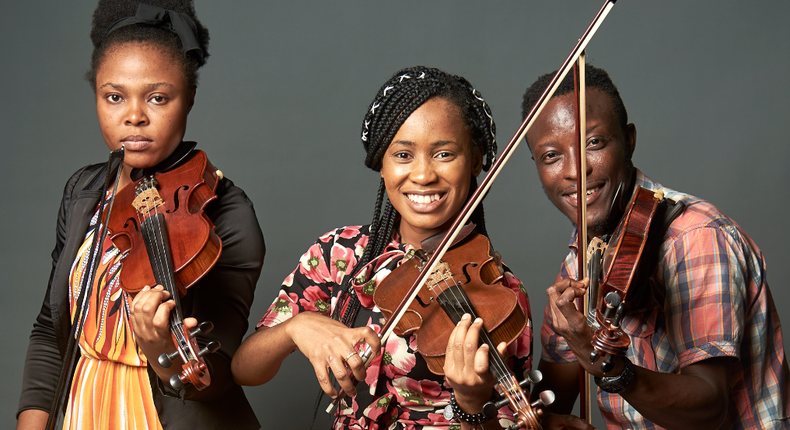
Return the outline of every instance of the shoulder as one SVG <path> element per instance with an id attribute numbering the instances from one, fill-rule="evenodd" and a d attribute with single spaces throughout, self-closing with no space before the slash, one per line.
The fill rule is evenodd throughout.
<path id="1" fill-rule="evenodd" d="M 218 184 L 216 190 L 217 198 L 210 202 L 205 208 L 205 213 L 215 226 L 215 231 L 222 241 L 223 249 L 237 248 L 246 259 L 256 255 L 255 260 L 262 260 L 265 253 L 265 248 L 263 236 L 252 202 L 243 190 L 234 184 L 231 180 L 224 178 Z"/>
<path id="2" fill-rule="evenodd" d="M 352 242 L 369 236 L 369 225 L 352 225 L 336 228 L 329 231 L 318 238 L 317 242 L 332 243 L 341 243 Z"/>
<path id="3" fill-rule="evenodd" d="M 98 163 L 85 166 L 79 169 L 69 177 L 64 188 L 64 195 L 77 195 L 80 191 L 91 190 L 99 190 L 103 187 L 106 176 L 106 163 Z"/>
<path id="4" fill-rule="evenodd" d="M 638 183 L 647 189 L 663 191 L 664 197 L 684 205 L 684 210 L 670 225 L 664 237 L 665 242 L 673 242 L 693 232 L 697 232 L 701 229 L 721 229 L 731 233 L 739 229 L 738 225 L 715 206 L 709 202 L 698 197 L 666 187 L 651 180 L 639 172 L 638 177 Z"/>
<path id="5" fill-rule="evenodd" d="M 323 243 L 335 246 L 335 245 L 349 247 L 357 246 L 364 241 L 363 248 L 370 234 L 369 225 L 350 225 L 333 229 L 323 234 L 316 240 L 315 244 Z"/>
<path id="6" fill-rule="evenodd" d="M 739 225 L 710 202 L 691 195 L 671 190 L 666 196 L 685 205 L 683 212 L 672 222 L 664 235 L 662 247 L 663 259 L 669 258 L 684 266 L 690 259 L 698 266 L 702 265 L 706 266 L 717 260 L 720 264 L 728 264 L 736 262 L 741 266 L 748 269 L 757 277 L 764 269 L 764 258 L 760 249 Z"/>

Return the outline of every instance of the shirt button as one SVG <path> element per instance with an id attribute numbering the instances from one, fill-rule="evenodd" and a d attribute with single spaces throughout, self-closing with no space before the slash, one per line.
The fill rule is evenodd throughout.
<path id="1" fill-rule="evenodd" d="M 643 324 L 642 327 L 642 331 L 644 331 L 642 332 L 647 331 L 648 327 L 648 325 L 647 324 Z"/>

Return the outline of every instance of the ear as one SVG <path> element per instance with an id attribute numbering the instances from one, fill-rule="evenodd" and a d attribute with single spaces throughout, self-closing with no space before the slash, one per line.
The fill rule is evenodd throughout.
<path id="1" fill-rule="evenodd" d="M 635 125 L 633 123 L 629 123 L 626 127 L 626 133 L 625 137 L 626 147 L 626 159 L 631 160 L 635 150 L 637 133 Z"/>
<path id="2" fill-rule="evenodd" d="M 188 112 L 191 112 L 191 110 L 194 105 L 196 93 L 196 87 L 192 87 L 189 96 L 189 107 Z"/>
<path id="3" fill-rule="evenodd" d="M 483 149 L 473 150 L 472 171 L 473 176 L 477 177 L 481 173 L 482 169 L 483 161 Z"/>

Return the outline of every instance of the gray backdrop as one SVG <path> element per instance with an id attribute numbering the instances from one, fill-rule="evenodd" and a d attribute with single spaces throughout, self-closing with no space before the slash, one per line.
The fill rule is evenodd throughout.
<path id="1" fill-rule="evenodd" d="M 334 227 L 370 222 L 378 176 L 363 166 L 363 150 L 358 137 L 363 113 L 380 85 L 399 68 L 423 63 L 466 76 L 483 94 L 494 111 L 502 148 L 519 124 L 521 93 L 539 74 L 557 69 L 600 6 L 600 1 L 510 1 L 488 2 L 414 1 L 278 2 L 197 0 L 198 15 L 211 32 L 211 57 L 203 71 L 186 138 L 199 141 L 214 163 L 250 194 L 269 248 L 249 322 L 254 325 L 273 299 L 281 282 L 315 238 Z M 588 48 L 588 61 L 611 72 L 639 132 L 635 162 L 646 174 L 670 187 L 707 198 L 740 223 L 767 255 L 770 281 L 782 320 L 789 325 L 787 279 L 790 235 L 781 227 L 790 177 L 784 163 L 790 161 L 787 136 L 790 53 L 785 36 L 790 2 L 680 1 L 624 1 L 619 2 Z M 64 182 L 79 166 L 106 160 L 108 154 L 97 125 L 92 91 L 83 79 L 92 49 L 88 37 L 94 2 L 44 1 L 7 4 L 0 18 L 0 137 L 7 184 L 0 214 L 2 292 L 0 324 L 5 328 L 0 363 L 7 374 L 0 390 L 0 427 L 13 427 L 29 330 L 41 304 L 49 272 L 56 214 Z M 528 288 L 536 325 L 542 320 L 546 292 L 566 251 L 570 224 L 544 197 L 526 147 L 516 154 L 485 202 L 492 241 Z M 264 428 L 308 428 L 318 385 L 308 361 L 299 353 L 292 355 L 271 383 L 246 390 Z M 328 428 L 328 420 L 321 411 L 317 428 Z"/>

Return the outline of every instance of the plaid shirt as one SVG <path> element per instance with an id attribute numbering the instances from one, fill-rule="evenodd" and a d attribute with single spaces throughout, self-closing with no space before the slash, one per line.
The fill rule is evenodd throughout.
<path id="1" fill-rule="evenodd" d="M 635 365 L 661 373 L 677 373 L 683 367 L 714 357 L 732 357 L 738 359 L 732 366 L 730 400 L 726 423 L 737 429 L 783 429 L 790 425 L 790 374 L 784 354 L 782 333 L 778 315 L 767 283 L 765 261 L 759 249 L 739 226 L 707 201 L 672 190 L 652 181 L 637 170 L 637 184 L 652 190 L 662 189 L 666 197 L 686 204 L 686 209 L 669 227 L 659 252 L 659 262 L 649 281 L 659 305 L 647 305 L 626 315 L 623 322 L 623 330 L 629 334 L 632 342 L 626 355 Z M 624 428 L 661 429 L 644 417 L 619 395 L 598 391 L 598 402 L 609 429 Z M 547 306 L 541 333 L 544 360 L 561 363 L 577 361 L 563 338 L 553 331 L 550 311 Z M 576 249 L 576 234 L 575 230 L 570 245 L 571 250 L 563 264 L 557 280 L 577 276 Z"/>

